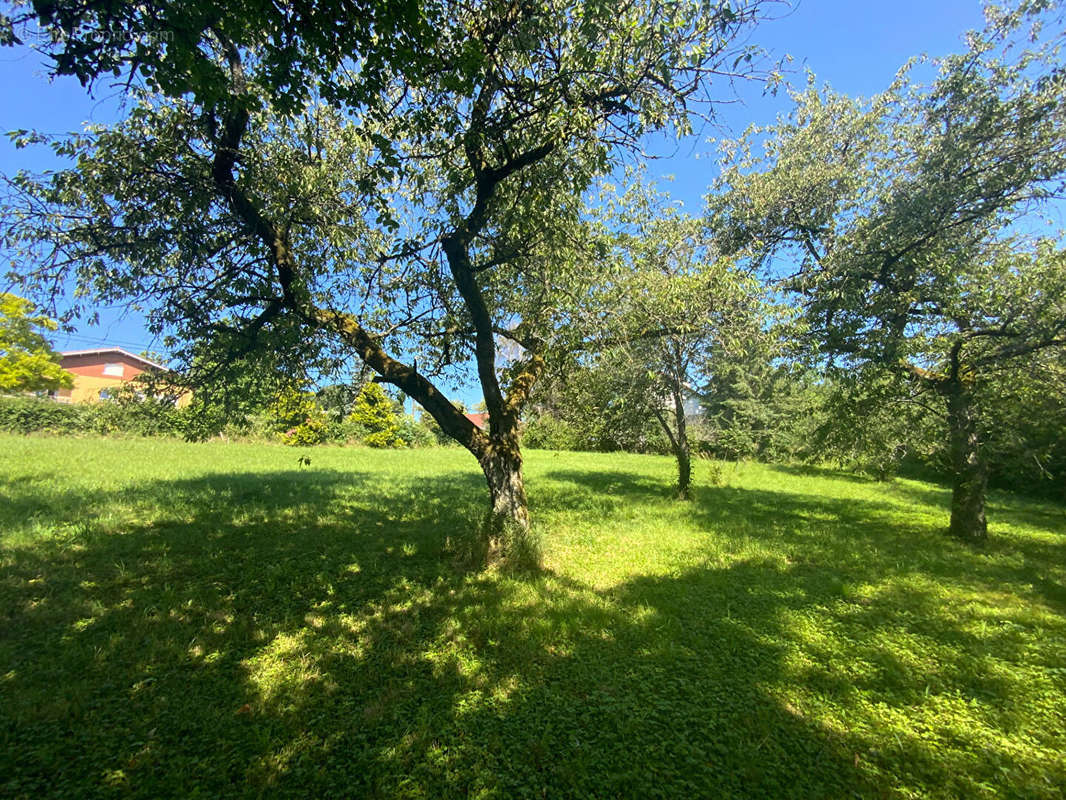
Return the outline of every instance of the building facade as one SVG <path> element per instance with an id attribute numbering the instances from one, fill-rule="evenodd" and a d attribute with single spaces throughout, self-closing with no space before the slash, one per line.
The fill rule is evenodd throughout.
<path id="1" fill-rule="evenodd" d="M 60 389 L 50 394 L 56 401 L 70 403 L 91 402 L 108 398 L 110 394 L 124 384 L 141 374 L 149 371 L 166 372 L 166 367 L 118 348 L 102 348 L 86 350 L 67 351 L 60 354 L 62 368 L 73 375 L 75 385 L 70 389 Z M 183 396 L 178 404 L 183 406 L 188 398 Z"/>

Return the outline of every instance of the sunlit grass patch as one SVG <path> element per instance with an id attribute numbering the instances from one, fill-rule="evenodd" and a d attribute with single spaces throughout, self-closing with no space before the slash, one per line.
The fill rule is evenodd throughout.
<path id="1" fill-rule="evenodd" d="M 536 574 L 465 570 L 448 554 L 448 541 L 480 524 L 486 489 L 472 459 L 459 449 L 392 452 L 319 447 L 308 470 L 288 447 L 3 437 L 0 441 L 0 784 L 9 796 L 359 795 L 376 796 L 1060 797 L 1066 785 L 1066 524 L 1063 508 L 994 495 L 989 547 L 976 550 L 946 538 L 946 496 L 941 488 L 903 479 L 886 485 L 838 472 L 756 464 L 722 465 L 722 486 L 697 485 L 690 503 L 672 499 L 673 463 L 664 457 L 528 452 L 527 479 L 532 511 L 543 536 L 545 570 Z"/>

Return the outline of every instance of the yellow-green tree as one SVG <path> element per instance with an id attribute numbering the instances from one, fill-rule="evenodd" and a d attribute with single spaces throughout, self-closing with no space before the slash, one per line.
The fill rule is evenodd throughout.
<path id="1" fill-rule="evenodd" d="M 364 443 L 372 447 L 396 447 L 402 444 L 400 437 L 400 419 L 393 406 L 393 402 L 378 383 L 369 383 L 364 386 L 355 400 L 352 413 L 348 420 L 363 427 L 367 431 L 363 438 Z"/>
<path id="2" fill-rule="evenodd" d="M 69 388 L 73 386 L 72 376 L 61 368 L 59 357 L 41 331 L 55 331 L 58 323 L 46 316 L 34 315 L 35 307 L 30 301 L 9 293 L 0 293 L 0 392 L 23 392 Z"/>

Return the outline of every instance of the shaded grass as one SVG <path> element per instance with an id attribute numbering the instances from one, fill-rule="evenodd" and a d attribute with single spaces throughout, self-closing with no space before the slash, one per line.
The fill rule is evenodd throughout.
<path id="1" fill-rule="evenodd" d="M 0 437 L 0 787 L 10 796 L 385 796 L 1060 797 L 1066 785 L 1066 519 L 1060 507 L 993 497 L 990 546 L 976 551 L 945 537 L 946 504 L 939 488 L 910 480 L 879 484 L 841 473 L 757 465 L 723 465 L 724 487 L 697 486 L 691 503 L 672 501 L 673 463 L 653 457 L 533 452 L 526 459 L 532 513 L 544 533 L 546 570 L 538 576 L 463 572 L 442 550 L 480 521 L 485 490 L 471 458 L 456 450 L 386 452 L 317 448 L 306 470 L 291 449 L 250 445 Z"/>

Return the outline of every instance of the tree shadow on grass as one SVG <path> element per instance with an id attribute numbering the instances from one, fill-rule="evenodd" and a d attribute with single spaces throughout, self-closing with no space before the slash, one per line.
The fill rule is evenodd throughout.
<path id="1" fill-rule="evenodd" d="M 67 533 L 5 551 L 0 566 L 3 716 L 1 785 L 9 796 L 185 796 L 334 795 L 456 797 L 482 792 L 492 796 L 750 795 L 838 796 L 868 786 L 845 741 L 765 692 L 780 655 L 751 632 L 773 607 L 753 608 L 745 626 L 724 618 L 715 598 L 748 580 L 742 570 L 701 570 L 681 577 L 637 579 L 604 595 L 551 573 L 523 580 L 496 574 L 461 572 L 440 556 L 443 537 L 466 524 L 482 499 L 479 475 L 401 482 L 385 489 L 370 474 L 318 472 L 217 474 L 196 480 L 147 482 L 113 494 L 40 496 L 41 486 L 5 485 L 5 525 L 24 512 Z M 696 602 L 679 623 L 674 596 L 692 594 Z M 133 511 L 123 517 L 100 513 L 115 503 Z M 698 618 L 705 623 L 695 639 L 684 632 Z"/>
<path id="2" fill-rule="evenodd" d="M 88 514 L 65 535 L 6 551 L 0 564 L 0 693 L 0 783 L 11 796 L 270 796 L 545 797 L 590 796 L 841 797 L 924 790 L 963 795 L 977 782 L 1003 780 L 994 763 L 974 766 L 922 739 L 906 739 L 890 755 L 887 732 L 872 730 L 856 691 L 901 705 L 920 702 L 923 675 L 874 643 L 858 650 L 849 637 L 893 627 L 927 637 L 947 662 L 978 646 L 1025 654 L 1024 641 L 978 637 L 938 616 L 934 597 L 926 598 L 929 631 L 916 630 L 905 605 L 850 602 L 851 583 L 910 553 L 878 508 L 768 492 L 701 490 L 690 508 L 700 524 L 720 531 L 742 523 L 794 555 L 699 564 L 666 576 L 640 576 L 600 592 L 555 573 L 521 580 L 496 573 L 462 573 L 440 556 L 443 540 L 475 519 L 484 497 L 479 474 L 383 483 L 370 473 L 306 471 L 212 475 L 198 480 L 147 482 L 107 496 L 62 493 L 39 503 L 37 486 L 4 486 L 10 507 L 61 529 Z M 868 565 L 809 526 L 855 524 L 854 541 L 872 540 L 885 560 Z M 609 483 L 619 504 L 664 496 L 655 482 L 617 472 Z M 848 636 L 817 639 L 793 625 L 808 614 L 845 624 Z M 576 502 L 604 487 L 600 476 L 582 484 L 540 494 L 543 503 Z M 843 667 L 856 654 L 876 663 L 878 674 L 851 676 Z M 857 725 L 827 724 L 826 708 L 859 720 Z M 987 681 L 978 688 L 993 694 L 1015 689 Z M 110 505 L 123 505 L 133 512 L 108 516 Z"/>
<path id="3" fill-rule="evenodd" d="M 879 483 L 871 476 L 844 469 L 806 464 L 766 464 L 766 468 L 772 471 L 792 476 L 811 477 L 839 480 L 865 485 Z"/>

